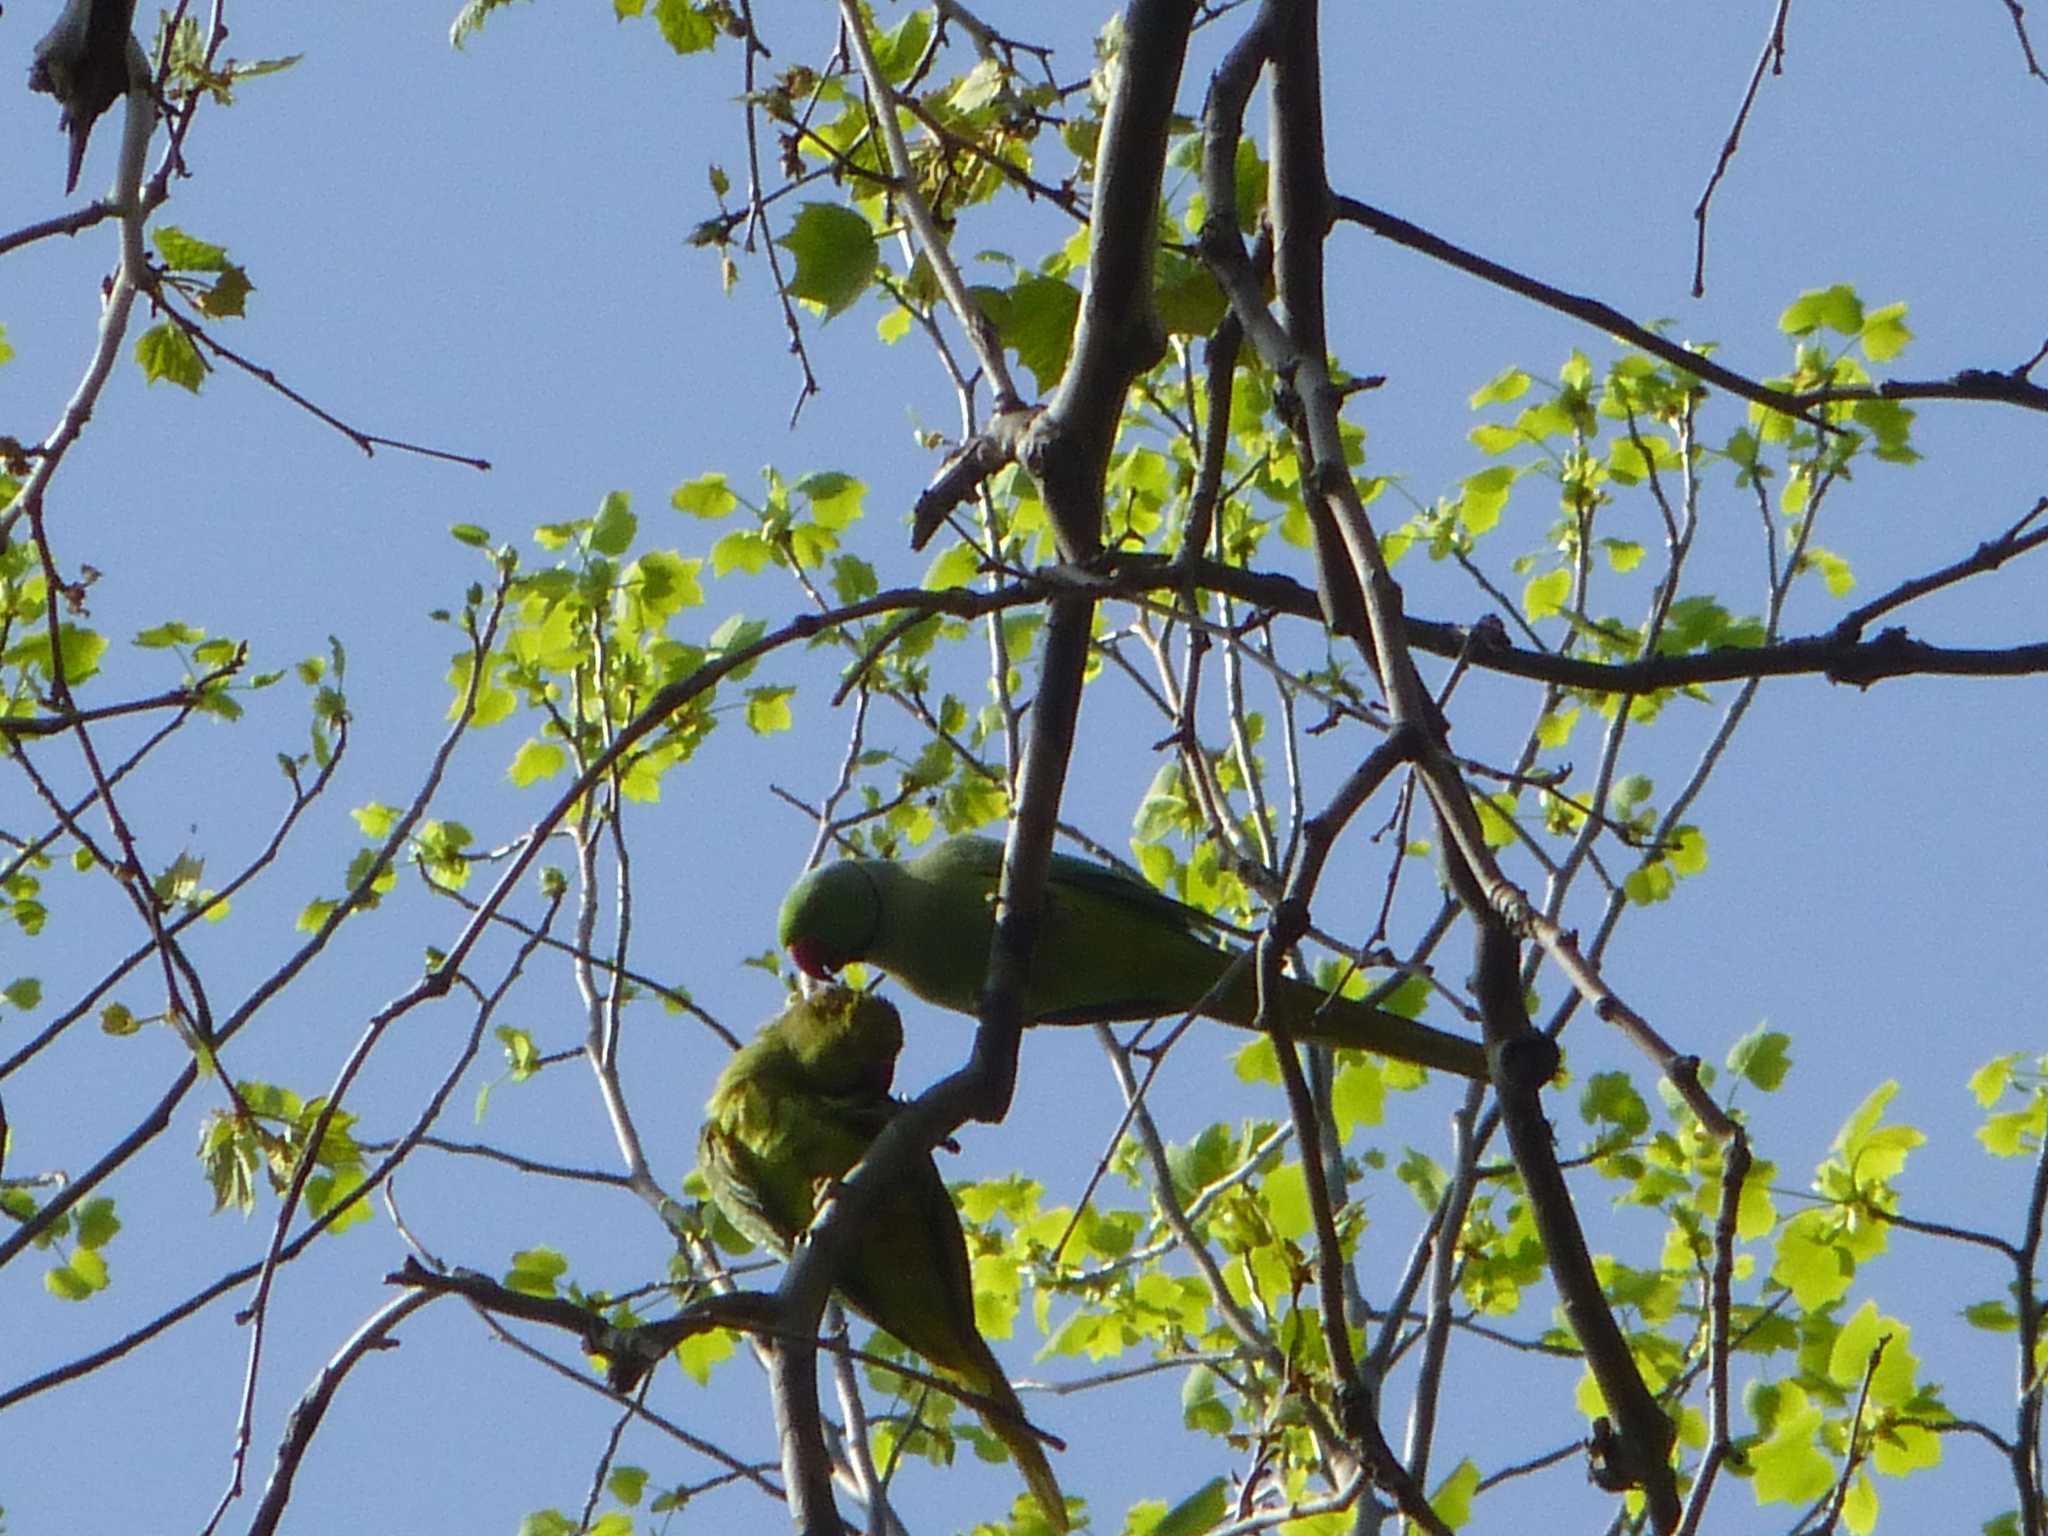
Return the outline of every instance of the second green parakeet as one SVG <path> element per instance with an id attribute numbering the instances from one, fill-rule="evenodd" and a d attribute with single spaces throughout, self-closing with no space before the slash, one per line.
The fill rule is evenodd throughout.
<path id="1" fill-rule="evenodd" d="M 698 1151 L 700 1169 L 720 1209 L 748 1237 L 785 1259 L 813 1220 L 821 1188 L 848 1174 L 901 1105 L 889 1093 L 904 1034 L 896 1008 L 870 995 L 833 987 L 792 1002 L 726 1066 L 708 1103 Z M 970 1264 L 958 1213 L 933 1161 L 927 1154 L 870 1211 L 837 1277 L 836 1290 L 853 1308 L 931 1364 L 998 1406 L 984 1421 L 1007 1447 L 1054 1529 L 1069 1529 L 1064 1499 L 1038 1440 L 1026 1427 L 1018 1398 L 976 1324 Z"/>
<path id="2" fill-rule="evenodd" d="M 1001 844 L 986 837 L 961 835 L 907 861 L 847 860 L 818 868 L 792 887 L 780 909 L 779 939 L 801 971 L 823 978 L 853 960 L 875 964 L 929 1004 L 972 1014 L 983 983 L 993 924 L 993 900 L 1002 858 Z M 1022 1006 L 1027 1021 L 1058 1024 L 1141 1019 L 1194 1009 L 1231 963 L 1234 954 L 1209 942 L 1203 915 L 1099 863 L 1054 853 L 1044 913 Z M 1477 1079 L 1489 1075 L 1480 1043 L 1283 977 L 1284 1024 L 1298 1039 L 1368 1050 Z M 1255 977 L 1248 963 L 1202 1012 L 1226 1022 L 1249 1027 L 1255 1011 Z"/>

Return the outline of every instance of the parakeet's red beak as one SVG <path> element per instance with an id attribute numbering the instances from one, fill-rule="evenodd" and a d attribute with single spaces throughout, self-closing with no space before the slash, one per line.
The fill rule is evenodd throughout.
<path id="1" fill-rule="evenodd" d="M 830 980 L 842 963 L 830 955 L 820 943 L 813 939 L 800 938 L 791 941 L 787 948 L 791 958 L 801 972 L 815 979 Z"/>

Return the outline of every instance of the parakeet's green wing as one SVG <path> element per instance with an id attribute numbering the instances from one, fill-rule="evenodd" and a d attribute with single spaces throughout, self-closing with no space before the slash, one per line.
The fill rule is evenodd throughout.
<path id="1" fill-rule="evenodd" d="M 1202 913 L 1109 866 L 1071 855 L 1056 853 L 1052 857 L 1051 882 L 1055 893 L 1062 890 L 1085 894 L 1124 905 L 1149 923 L 1169 923 L 1194 937 L 1213 927 Z"/>
<path id="2" fill-rule="evenodd" d="M 1023 1001 L 1026 1018 L 1047 1025 L 1108 1022 L 1168 1015 L 1196 1008 L 1226 1022 L 1249 1026 L 1258 1004 L 1250 966 L 1242 964 L 1219 995 L 1209 995 L 1237 957 L 1212 940 L 1213 923 L 1204 914 L 1106 866 L 1074 855 L 1053 854 L 1043 920 Z M 984 974 L 1002 846 L 992 838 L 952 838 L 904 865 L 870 860 L 864 865 L 882 908 L 869 958 L 929 1002 L 964 1013 L 975 1010 Z M 1346 998 L 1329 999 L 1307 982 L 1283 977 L 1278 1016 L 1299 1038 L 1345 1048 L 1366 1049 L 1483 1080 L 1489 1073 L 1480 1043 Z"/>
<path id="3" fill-rule="evenodd" d="M 1050 857 L 1049 886 L 1056 893 L 1063 889 L 1127 906 L 1148 922 L 1167 922 L 1192 933 L 1203 921 L 1200 913 L 1107 865 L 1072 854 L 1053 852 Z M 965 834 L 948 840 L 911 862 L 910 869 L 922 879 L 950 882 L 971 879 L 979 885 L 984 902 L 993 892 L 1001 870 L 1003 844 L 996 839 Z"/>
<path id="4" fill-rule="evenodd" d="M 747 1145 L 714 1122 L 706 1122 L 699 1135 L 698 1163 L 720 1212 L 746 1237 L 776 1256 L 786 1258 L 792 1250 L 797 1229 L 763 1193 L 769 1186 L 767 1171 Z"/>
<path id="5" fill-rule="evenodd" d="M 1173 1012 L 1196 1001 L 1228 963 L 1228 955 L 1200 935 L 1201 914 L 1108 866 L 1070 854 L 1052 854 L 1040 938 L 1024 1000 L 1025 1014 L 1036 1022 L 1062 1024 L 1125 1020 Z M 982 981 L 1003 848 L 995 839 L 962 835 L 899 867 L 908 880 L 884 878 L 884 889 L 896 892 L 874 959 L 930 1002 L 971 1012 Z"/>

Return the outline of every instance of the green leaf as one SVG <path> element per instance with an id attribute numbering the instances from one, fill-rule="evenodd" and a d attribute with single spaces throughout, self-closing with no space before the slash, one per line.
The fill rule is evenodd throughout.
<path id="1" fill-rule="evenodd" d="M 756 734 L 766 735 L 786 731 L 793 727 L 793 714 L 787 701 L 796 692 L 795 687 L 757 687 L 748 691 L 746 710 L 747 723 Z"/>
<path id="2" fill-rule="evenodd" d="M 1007 291 L 1007 303 L 1000 306 L 996 319 L 1002 344 L 1017 351 L 1020 364 L 1032 373 L 1040 394 L 1050 392 L 1064 372 L 1081 303 L 1078 291 L 1061 279 L 1032 275 L 1024 278 Z"/>
<path id="3" fill-rule="evenodd" d="M 1866 1300 L 1858 1310 L 1844 1321 L 1835 1335 L 1826 1366 L 1827 1374 L 1837 1386 L 1850 1390 L 1858 1389 L 1882 1340 L 1891 1332 L 1885 1325 L 1889 1320 L 1880 1319 L 1874 1302 Z M 1872 1381 L 1873 1399 L 1881 1404 L 1898 1399 L 1878 1396 L 1874 1375 Z M 1889 1359 L 1891 1352 L 1888 1341 L 1885 1347 L 1885 1358 Z"/>
<path id="4" fill-rule="evenodd" d="M 140 365 L 147 383 L 167 381 L 197 394 L 210 367 L 183 331 L 166 322 L 151 328 L 140 337 L 136 346 L 136 360 Z"/>
<path id="5" fill-rule="evenodd" d="M 517 1252 L 513 1256 L 513 1266 L 503 1281 L 509 1289 L 533 1296 L 550 1297 L 557 1294 L 557 1282 L 568 1271 L 568 1262 L 562 1254 L 550 1248 L 541 1247 Z"/>
<path id="6" fill-rule="evenodd" d="M 1831 1150 L 1852 1170 L 1860 1183 L 1887 1182 L 1902 1172 L 1909 1151 L 1923 1144 L 1926 1136 L 1908 1125 L 1887 1126 L 1882 1123 L 1885 1109 L 1900 1087 L 1896 1080 L 1888 1080 L 1873 1090 L 1852 1114 L 1835 1139 Z"/>
<path id="7" fill-rule="evenodd" d="M 307 1181 L 305 1199 L 310 1214 L 317 1217 L 342 1206 L 366 1181 L 361 1168 L 347 1168 L 337 1172 L 317 1174 Z M 332 1221 L 328 1229 L 331 1233 L 339 1233 L 369 1221 L 373 1213 L 371 1203 L 364 1199 L 355 1199 Z"/>
<path id="8" fill-rule="evenodd" d="M 832 561 L 830 583 L 835 597 L 840 604 L 850 604 L 874 595 L 879 591 L 879 582 L 873 566 L 865 560 L 853 555 L 840 555 Z"/>
<path id="9" fill-rule="evenodd" d="M 1489 848 L 1500 849 L 1512 846 L 1518 839 L 1515 823 L 1516 799 L 1512 793 L 1505 792 L 1490 796 L 1475 796 L 1473 804 L 1479 818 L 1484 837 Z"/>
<path id="10" fill-rule="evenodd" d="M 715 577 L 723 577 L 736 568 L 750 574 L 758 574 L 775 561 L 775 548 L 759 531 L 741 528 L 723 536 L 712 546 L 711 563 Z"/>
<path id="11" fill-rule="evenodd" d="M 1675 887 L 1675 878 L 1669 866 L 1661 861 L 1651 861 L 1643 864 L 1624 878 L 1623 889 L 1628 899 L 1636 905 L 1647 906 L 1669 899 Z"/>
<path id="12" fill-rule="evenodd" d="M 1781 1086 L 1791 1067 L 1790 1036 L 1782 1032 L 1768 1031 L 1761 1024 L 1731 1046 L 1726 1059 L 1729 1069 L 1765 1092 L 1772 1092 Z"/>
<path id="13" fill-rule="evenodd" d="M 1189 1370 L 1183 1380 L 1181 1399 L 1183 1423 L 1189 1429 L 1220 1436 L 1230 1431 L 1234 1419 L 1230 1407 L 1219 1394 L 1219 1379 L 1208 1366 L 1198 1365 Z"/>
<path id="14" fill-rule="evenodd" d="M 717 23 L 710 16 L 687 0 L 655 0 L 653 12 L 655 21 L 664 38 L 678 55 L 684 55 L 712 49 L 719 35 Z"/>
<path id="15" fill-rule="evenodd" d="M 42 984 L 38 978 L 21 976 L 0 990 L 0 998 L 17 1009 L 26 1012 L 39 1006 L 42 996 Z"/>
<path id="16" fill-rule="evenodd" d="M 1852 419 L 1874 435 L 1876 457 L 1886 462 L 1906 464 L 1916 462 L 1922 456 L 1911 445 L 1911 430 L 1916 413 L 1896 400 L 1871 399 L 1855 401 L 1851 409 Z"/>
<path id="17" fill-rule="evenodd" d="M 388 836 L 396 824 L 401 814 L 398 808 L 374 801 L 349 812 L 365 838 L 372 841 L 381 841 Z"/>
<path id="18" fill-rule="evenodd" d="M 624 573 L 624 582 L 641 606 L 648 621 L 653 624 L 688 607 L 702 606 L 704 598 L 699 576 L 704 562 L 696 558 L 685 559 L 670 551 L 650 550 L 634 561 Z"/>
<path id="19" fill-rule="evenodd" d="M 1513 465 L 1496 465 L 1466 477 L 1462 483 L 1457 508 L 1460 523 L 1474 536 L 1483 535 L 1497 525 L 1519 471 Z"/>
<path id="20" fill-rule="evenodd" d="M 1599 546 L 1606 555 L 1610 566 L 1615 572 L 1625 574 L 1637 568 L 1645 556 L 1645 547 L 1639 542 L 1604 537 L 1599 540 Z"/>
<path id="21" fill-rule="evenodd" d="M 77 1244 L 86 1249 L 100 1249 L 120 1230 L 121 1224 L 115 1213 L 115 1203 L 110 1197 L 95 1197 L 84 1202 L 78 1207 L 75 1215 L 76 1227 L 75 1232 Z"/>
<path id="22" fill-rule="evenodd" d="M 970 585 L 981 569 L 981 556 L 974 546 L 962 541 L 954 544 L 935 558 L 921 580 L 920 585 L 926 590 L 938 591 Z"/>
<path id="23" fill-rule="evenodd" d="M 1226 1480 L 1219 1475 L 1179 1502 L 1143 1531 L 1142 1536 L 1198 1536 L 1224 1520 L 1228 1510 Z"/>
<path id="24" fill-rule="evenodd" d="M 1783 312 L 1778 327 L 1788 335 L 1808 335 L 1822 326 L 1851 337 L 1859 335 L 1864 325 L 1864 315 L 1861 303 L 1852 286 L 1836 285 L 1824 290 L 1808 290 Z"/>
<path id="25" fill-rule="evenodd" d="M 1472 1513 L 1472 1504 L 1480 1482 L 1480 1470 L 1470 1458 L 1464 1458 L 1428 1497 L 1431 1507 L 1446 1524 L 1454 1529 L 1469 1523 Z"/>
<path id="26" fill-rule="evenodd" d="M 723 1329 L 712 1329 L 685 1339 L 675 1347 L 674 1354 L 681 1368 L 700 1386 L 707 1384 L 715 1366 L 734 1355 L 736 1348 L 735 1334 Z"/>
<path id="27" fill-rule="evenodd" d="M 1847 560 L 1817 545 L 1808 547 L 1804 557 L 1807 564 L 1820 571 L 1830 596 L 1840 598 L 1855 587 L 1855 578 Z"/>
<path id="28" fill-rule="evenodd" d="M 1980 1108 L 1987 1108 L 1998 1099 L 2013 1082 L 2016 1069 L 2025 1058 L 2025 1053 L 2013 1053 L 1993 1058 L 1970 1076 L 1967 1086 Z"/>
<path id="29" fill-rule="evenodd" d="M 1821 1496 L 1835 1480 L 1834 1463 L 1816 1447 L 1815 1439 L 1824 1418 L 1819 1406 L 1810 1406 L 1804 1392 L 1797 1386 L 1786 1382 L 1780 1388 L 1779 1407 L 1770 1436 L 1749 1450 L 1748 1459 L 1757 1502 L 1803 1505 Z"/>
<path id="30" fill-rule="evenodd" d="M 1201 263 L 1163 247 L 1158 251 L 1155 278 L 1155 299 L 1161 326 L 1171 336 L 1206 336 L 1213 332 L 1227 310 L 1227 300 L 1210 271 Z"/>
<path id="31" fill-rule="evenodd" d="M 992 55 L 978 61 L 955 85 L 948 103 L 953 109 L 963 114 L 971 114 L 987 106 L 1002 94 L 1008 75 L 1000 61 Z"/>
<path id="32" fill-rule="evenodd" d="M 567 763 L 567 751 L 560 743 L 531 739 L 519 748 L 507 771 L 507 776 L 515 786 L 523 788 L 558 774 Z"/>
<path id="33" fill-rule="evenodd" d="M 1896 357 L 1913 338 L 1913 332 L 1903 323 L 1908 306 L 1901 302 L 1880 307 L 1865 316 L 1859 339 L 1866 356 L 1875 362 L 1886 362 Z"/>
<path id="34" fill-rule="evenodd" d="M 1616 438 L 1609 447 L 1607 458 L 1607 470 L 1610 477 L 1619 484 L 1633 486 L 1649 478 L 1653 472 L 1675 462 L 1675 456 L 1661 439 L 1651 436 L 1645 437 L 1626 436 Z"/>
<path id="35" fill-rule="evenodd" d="M 58 655 L 66 681 L 74 686 L 96 674 L 108 643 L 98 632 L 66 622 L 58 626 Z M 38 624 L 34 631 L 5 651 L 4 660 L 53 680 L 56 674 L 49 633 L 45 626 Z"/>
<path id="36" fill-rule="evenodd" d="M 1386 1096 L 1386 1080 L 1378 1062 L 1369 1057 L 1348 1056 L 1336 1072 L 1332 1085 L 1332 1108 L 1341 1141 L 1348 1141 L 1358 1126 L 1376 1126 L 1382 1123 Z"/>
<path id="37" fill-rule="evenodd" d="M 820 526 L 840 532 L 862 517 L 866 483 L 841 471 L 823 471 L 806 474 L 791 489 L 810 503 L 813 515 Z"/>
<path id="38" fill-rule="evenodd" d="M 1510 402 L 1521 397 L 1530 387 L 1532 379 L 1530 374 L 1518 367 L 1510 367 L 1496 376 L 1468 398 L 1468 406 L 1475 411 L 1491 404 Z"/>
<path id="39" fill-rule="evenodd" d="M 184 904 L 193 901 L 198 894 L 200 881 L 203 877 L 204 861 L 185 850 L 151 881 L 151 890 L 159 901 L 168 904 Z"/>
<path id="40" fill-rule="evenodd" d="M 1991 1156 L 2012 1157 L 2029 1152 L 2038 1144 L 2041 1127 L 2041 1116 L 2038 1108 L 1992 1116 L 1975 1132 L 1976 1137 Z"/>
<path id="41" fill-rule="evenodd" d="M 205 637 L 206 630 L 176 621 L 170 621 L 141 631 L 136 635 L 133 644 L 143 648 L 165 648 L 194 645 Z"/>
<path id="42" fill-rule="evenodd" d="M 725 475 L 711 472 L 679 487 L 671 494 L 671 504 L 676 510 L 707 519 L 723 518 L 739 505 L 738 497 L 730 490 Z"/>
<path id="43" fill-rule="evenodd" d="M 101 1286 L 95 1286 L 87 1276 L 76 1267 L 76 1256 L 73 1261 L 53 1268 L 44 1274 L 45 1288 L 60 1300 L 81 1301 L 88 1299 Z"/>
<path id="44" fill-rule="evenodd" d="M 1572 581 L 1570 569 L 1560 568 L 1531 578 L 1524 586 L 1523 602 L 1526 615 L 1533 623 L 1560 614 L 1571 595 Z"/>
<path id="45" fill-rule="evenodd" d="M 818 305 L 828 318 L 841 312 L 858 299 L 870 283 L 877 264 L 878 247 L 868 221 L 858 213 L 836 204 L 810 201 L 800 209 L 788 233 L 779 242 L 796 257 L 796 267 L 789 284 L 790 296 Z"/>
<path id="46" fill-rule="evenodd" d="M 1582 1091 L 1579 1110 L 1582 1119 L 1587 1125 L 1607 1124 L 1631 1138 L 1642 1136 L 1649 1129 L 1650 1121 L 1648 1106 L 1627 1073 L 1604 1072 L 1591 1075 Z"/>
<path id="47" fill-rule="evenodd" d="M 201 313 L 213 319 L 238 318 L 246 315 L 247 297 L 254 290 L 245 270 L 231 263 L 211 284 L 206 286 L 196 295 L 195 302 Z"/>
<path id="48" fill-rule="evenodd" d="M 229 266 L 224 247 L 199 240 L 175 226 L 165 225 L 151 231 L 151 241 L 169 269 L 181 271 L 224 272 Z"/>
<path id="49" fill-rule="evenodd" d="M 1854 1273 L 1854 1261 L 1829 1237 L 1829 1213 L 1814 1208 L 1797 1213 L 1781 1230 L 1770 1279 L 1790 1288 L 1800 1309 L 1810 1312 L 1842 1298 L 1847 1292 Z"/>
<path id="50" fill-rule="evenodd" d="M 1483 452 L 1489 455 L 1495 455 L 1515 448 L 1526 440 L 1524 434 L 1512 427 L 1489 423 L 1476 426 L 1467 433 L 1468 439 Z"/>
<path id="51" fill-rule="evenodd" d="M 637 530 L 637 519 L 630 509 L 630 494 L 614 490 L 604 498 L 589 535 L 590 547 L 598 553 L 615 557 L 623 554 L 631 546 Z"/>
<path id="52" fill-rule="evenodd" d="M 510 1073 L 514 1082 L 525 1081 L 539 1069 L 539 1051 L 529 1032 L 512 1026 L 500 1026 L 493 1032 L 504 1048 Z"/>
<path id="53" fill-rule="evenodd" d="M 1261 1194 L 1275 1233 L 1283 1239 L 1300 1240 L 1312 1230 L 1313 1218 L 1307 1193 L 1305 1173 L 1300 1161 L 1289 1161 L 1274 1171 L 1262 1187 Z"/>
<path id="54" fill-rule="evenodd" d="M 872 44 L 878 64 L 885 78 L 893 84 L 900 84 L 916 66 L 924 51 L 932 25 L 932 13 L 920 9 L 911 11 L 895 28 L 874 38 Z"/>
<path id="55" fill-rule="evenodd" d="M 621 1504 L 629 1506 L 637 1506 L 643 1497 L 648 1475 L 645 1469 L 635 1466 L 615 1466 L 606 1480 L 606 1487 L 611 1496 Z"/>
<path id="56" fill-rule="evenodd" d="M 1989 1332 L 2007 1333 L 2018 1331 L 2018 1318 L 2008 1303 L 1999 1299 L 1971 1304 L 1960 1313 L 1970 1326 Z"/>
<path id="57" fill-rule="evenodd" d="M 1544 749 L 1559 750 L 1567 744 L 1581 712 L 1578 705 L 1552 713 L 1547 713 L 1539 721 L 1536 729 L 1539 743 Z"/>

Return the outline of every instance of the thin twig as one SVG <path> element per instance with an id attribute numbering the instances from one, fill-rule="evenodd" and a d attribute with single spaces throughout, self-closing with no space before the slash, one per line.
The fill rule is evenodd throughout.
<path id="1" fill-rule="evenodd" d="M 1696 252 L 1691 294 L 1696 298 L 1704 296 L 1704 267 L 1708 211 L 1713 195 L 1737 151 L 1742 132 L 1756 100 L 1767 68 L 1774 74 L 1782 73 L 1785 49 L 1785 28 L 1791 0 L 1779 0 L 1772 26 L 1709 179 L 1693 212 L 1696 229 Z"/>

